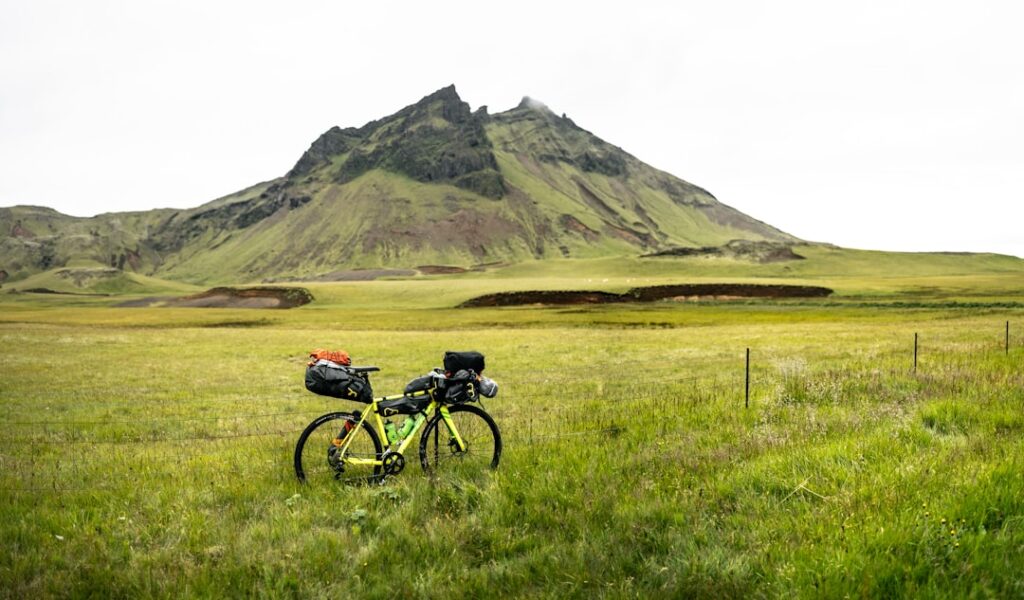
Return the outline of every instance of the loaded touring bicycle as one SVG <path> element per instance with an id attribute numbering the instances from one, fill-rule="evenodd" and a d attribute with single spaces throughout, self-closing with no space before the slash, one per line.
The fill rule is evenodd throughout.
<path id="1" fill-rule="evenodd" d="M 353 366 L 346 352 L 317 350 L 311 354 L 305 381 L 307 389 L 318 394 L 368 404 L 367 410 L 324 414 L 308 425 L 299 437 L 294 454 L 294 467 L 298 479 L 304 482 L 319 479 L 352 482 L 378 482 L 405 469 L 409 448 L 417 438 L 420 466 L 429 474 L 498 468 L 503 443 L 494 419 L 479 405 L 481 397 L 495 397 L 498 385 L 482 375 L 485 365 L 484 356 L 477 352 L 446 352 L 443 367 L 409 382 L 402 394 L 374 398 L 368 375 L 381 369 L 374 366 Z M 400 425 L 391 419 L 402 419 Z"/>

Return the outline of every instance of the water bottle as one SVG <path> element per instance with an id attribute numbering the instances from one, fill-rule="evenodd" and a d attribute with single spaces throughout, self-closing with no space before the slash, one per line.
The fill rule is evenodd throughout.
<path id="1" fill-rule="evenodd" d="M 409 416 L 404 422 L 398 433 L 400 438 L 404 438 L 410 434 L 414 427 L 416 423 L 415 419 Z"/>
<path id="2" fill-rule="evenodd" d="M 387 437 L 390 443 L 394 443 L 399 439 L 399 435 L 397 430 L 395 424 L 389 420 L 387 420 L 384 425 Z"/>

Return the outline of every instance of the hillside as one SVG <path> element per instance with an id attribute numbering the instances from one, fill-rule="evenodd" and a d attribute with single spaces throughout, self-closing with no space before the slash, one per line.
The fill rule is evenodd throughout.
<path id="1" fill-rule="evenodd" d="M 794 242 L 795 238 L 720 203 L 708 191 L 649 166 L 527 97 L 514 109 L 490 116 L 485 107 L 473 112 L 450 85 L 392 115 L 356 128 L 332 127 L 319 137 L 285 175 L 192 209 L 103 214 L 88 218 L 71 217 L 46 208 L 22 206 L 0 209 L 0 278 L 16 280 L 57 268 L 109 268 L 194 283 L 328 276 L 335 272 L 367 268 L 413 268 L 423 265 L 473 266 L 570 257 L 636 256 L 681 247 L 711 247 L 735 240 Z"/>

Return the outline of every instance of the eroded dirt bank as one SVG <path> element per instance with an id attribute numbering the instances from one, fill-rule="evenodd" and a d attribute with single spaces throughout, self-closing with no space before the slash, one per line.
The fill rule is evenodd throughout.
<path id="1" fill-rule="evenodd" d="M 298 287 L 263 287 L 241 288 L 217 287 L 197 294 L 181 297 L 153 297 L 127 301 L 118 305 L 124 307 L 145 307 L 150 306 L 224 308 L 292 308 L 310 303 L 315 298 L 307 289 Z"/>
<path id="2" fill-rule="evenodd" d="M 633 288 L 623 294 L 597 291 L 536 291 L 504 292 L 479 296 L 462 303 L 460 307 L 491 307 L 536 304 L 556 305 L 649 302 L 668 299 L 732 299 L 755 298 L 806 298 L 827 297 L 834 292 L 829 288 L 813 286 L 752 284 L 679 284 Z"/>

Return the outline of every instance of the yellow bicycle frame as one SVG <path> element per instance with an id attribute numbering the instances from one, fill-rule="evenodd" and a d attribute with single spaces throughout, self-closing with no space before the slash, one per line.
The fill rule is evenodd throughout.
<path id="1" fill-rule="evenodd" d="M 371 402 L 370 409 L 363 412 L 359 421 L 352 430 L 359 429 L 371 413 L 374 418 L 375 428 L 386 449 L 403 454 L 411 443 L 415 435 L 432 416 L 435 410 L 439 410 L 441 416 L 451 435 L 456 442 L 460 451 L 465 451 L 467 447 L 450 416 L 447 406 L 437 402 L 429 391 L 421 391 L 406 395 L 387 396 L 375 399 Z M 408 397 L 413 398 L 431 395 L 431 401 L 424 410 L 424 419 L 418 422 L 414 427 L 400 442 L 397 448 L 391 448 L 391 443 L 387 436 L 383 418 L 379 411 L 378 403 L 383 401 L 396 400 Z M 383 461 L 379 459 L 360 458 L 347 456 L 348 447 L 355 436 L 347 435 L 341 446 L 342 461 L 346 464 L 368 466 L 383 466 Z M 416 418 L 413 414 L 408 418 Z"/>

